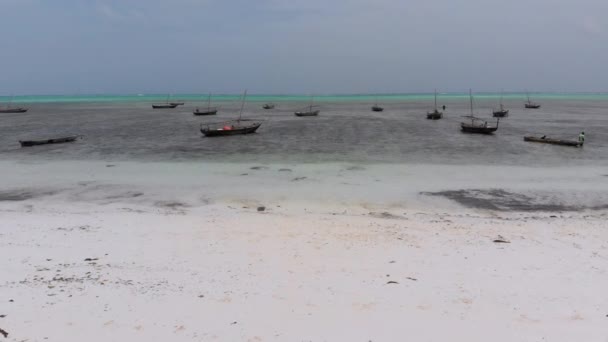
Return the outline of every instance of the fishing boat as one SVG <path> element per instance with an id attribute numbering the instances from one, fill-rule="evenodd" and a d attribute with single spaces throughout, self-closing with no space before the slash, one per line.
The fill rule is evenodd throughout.
<path id="1" fill-rule="evenodd" d="M 537 109 L 541 107 L 541 105 L 537 103 L 532 102 L 530 99 L 529 93 L 527 92 L 526 91 L 527 97 L 527 101 L 525 104 L 525 108 L 528 109 Z"/>
<path id="2" fill-rule="evenodd" d="M 471 89 L 470 92 L 470 115 L 464 117 L 472 119 L 470 123 L 466 122 L 461 122 L 461 128 L 462 132 L 466 133 L 483 134 L 491 134 L 497 131 L 500 118 L 497 118 L 495 125 L 488 125 L 487 121 L 481 119 L 474 116 L 473 107 L 473 99 Z"/>
<path id="3" fill-rule="evenodd" d="M 5 108 L 0 108 L 0 113 L 24 113 L 28 111 L 28 109 L 27 108 L 19 107 L 12 107 L 11 105 L 13 101 L 13 97 L 11 97 L 11 99 Z"/>
<path id="4" fill-rule="evenodd" d="M 500 104 L 499 102 L 499 109 L 495 110 L 493 110 L 493 117 L 507 117 L 509 113 L 509 110 L 504 108 L 503 103 L 503 94 L 501 90 Z"/>
<path id="5" fill-rule="evenodd" d="M 180 106 L 185 104 L 185 102 L 170 102 L 171 106 L 172 105 Z"/>
<path id="6" fill-rule="evenodd" d="M 267 103 L 263 105 L 263 109 L 264 109 L 268 110 L 273 109 L 275 108 L 275 104 L 271 103 Z"/>
<path id="7" fill-rule="evenodd" d="M 170 103 L 169 100 L 170 95 L 167 95 L 167 98 L 165 103 L 163 104 L 153 104 L 152 107 L 154 109 L 172 109 L 177 107 L 179 105 L 176 103 Z"/>
<path id="8" fill-rule="evenodd" d="M 255 120 L 248 120 L 242 119 L 242 114 L 247 93 L 245 90 L 242 100 L 241 107 L 239 114 L 239 118 L 237 120 L 220 123 L 210 124 L 201 124 L 200 129 L 201 133 L 206 137 L 228 136 L 250 134 L 255 133 L 262 123 Z"/>
<path id="9" fill-rule="evenodd" d="M 442 118 L 443 116 L 443 112 L 439 111 L 437 105 L 437 91 L 435 88 L 434 95 L 434 109 L 433 111 L 427 112 L 427 119 L 434 120 L 438 120 Z"/>
<path id="10" fill-rule="evenodd" d="M 582 143 L 578 141 L 573 140 L 569 140 L 557 139 L 548 138 L 545 136 L 540 137 L 530 136 L 524 136 L 524 141 L 529 142 L 533 142 L 550 144 L 566 146 L 577 147 L 581 147 Z"/>
<path id="11" fill-rule="evenodd" d="M 319 107 L 312 104 L 314 99 L 315 98 L 311 97 L 310 105 L 304 109 L 299 111 L 296 111 L 294 114 L 299 117 L 318 116 L 321 110 L 317 109 L 312 109 Z"/>
<path id="12" fill-rule="evenodd" d="M 69 137 L 64 137 L 48 139 L 38 140 L 20 140 L 19 143 L 20 143 L 22 147 L 28 147 L 40 145 L 51 144 L 65 143 L 72 142 L 76 141 L 80 136 L 67 136 Z"/>
<path id="13" fill-rule="evenodd" d="M 28 109 L 27 108 L 19 107 L 8 107 L 4 108 L 0 108 L 0 113 L 24 113 L 28 111 Z"/>
<path id="14" fill-rule="evenodd" d="M 207 108 L 205 109 L 201 109 L 197 107 L 193 113 L 193 114 L 198 116 L 207 115 L 213 115 L 217 114 L 218 110 L 218 108 L 216 107 L 212 107 L 210 106 L 211 102 L 211 92 L 208 96 L 207 104 Z"/>
<path id="15" fill-rule="evenodd" d="M 372 111 L 375 112 L 381 112 L 385 109 L 384 108 L 378 105 L 377 97 L 376 96 L 375 103 L 371 108 Z"/>

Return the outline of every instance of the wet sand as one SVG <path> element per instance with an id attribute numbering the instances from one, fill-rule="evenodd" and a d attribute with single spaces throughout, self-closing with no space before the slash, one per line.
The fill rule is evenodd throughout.
<path id="1" fill-rule="evenodd" d="M 608 318 L 608 263 L 607 186 L 604 168 L 537 168 L 476 166 L 324 164 L 234 164 L 88 162 L 1 162 L 0 200 L 0 257 L 3 277 L 0 281 L 0 328 L 9 333 L 7 341 L 157 341 L 404 341 L 466 340 L 471 341 L 605 341 Z"/>

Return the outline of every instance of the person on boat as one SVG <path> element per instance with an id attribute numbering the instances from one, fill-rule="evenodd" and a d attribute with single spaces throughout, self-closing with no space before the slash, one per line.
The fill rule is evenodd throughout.
<path id="1" fill-rule="evenodd" d="M 445 111 L 446 107 L 444 104 L 442 107 L 443 111 Z"/>
<path id="2" fill-rule="evenodd" d="M 581 132 L 579 135 L 579 136 L 578 140 L 581 146 L 584 144 L 585 140 L 585 136 L 584 132 Z"/>
<path id="3" fill-rule="evenodd" d="M 484 128 L 487 128 L 488 124 L 486 120 L 484 123 Z"/>
<path id="4" fill-rule="evenodd" d="M 546 135 L 544 135 L 539 139 L 545 139 L 546 137 Z"/>

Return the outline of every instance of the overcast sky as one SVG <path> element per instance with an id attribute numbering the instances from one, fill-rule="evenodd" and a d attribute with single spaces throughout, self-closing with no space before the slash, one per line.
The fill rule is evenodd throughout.
<path id="1" fill-rule="evenodd" d="M 350 0 L 11 0 L 0 0 L 1 61 L 0 94 L 151 93 L 234 93 L 246 88 L 252 93 L 389 93 L 441 91 L 491 91 L 528 89 L 538 91 L 608 91 L 608 0 Z"/>

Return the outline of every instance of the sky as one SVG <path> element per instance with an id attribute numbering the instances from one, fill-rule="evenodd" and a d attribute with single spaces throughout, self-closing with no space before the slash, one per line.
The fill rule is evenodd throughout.
<path id="1" fill-rule="evenodd" d="M 441 92 L 521 90 L 560 92 L 608 91 L 608 1 L 602 0 L 212 0 L 0 0 L 0 29 L 3 45 L 1 51 L 0 95 L 48 94 L 239 93 L 244 89 L 258 94 L 339 94 L 432 92 L 435 87 Z"/>

